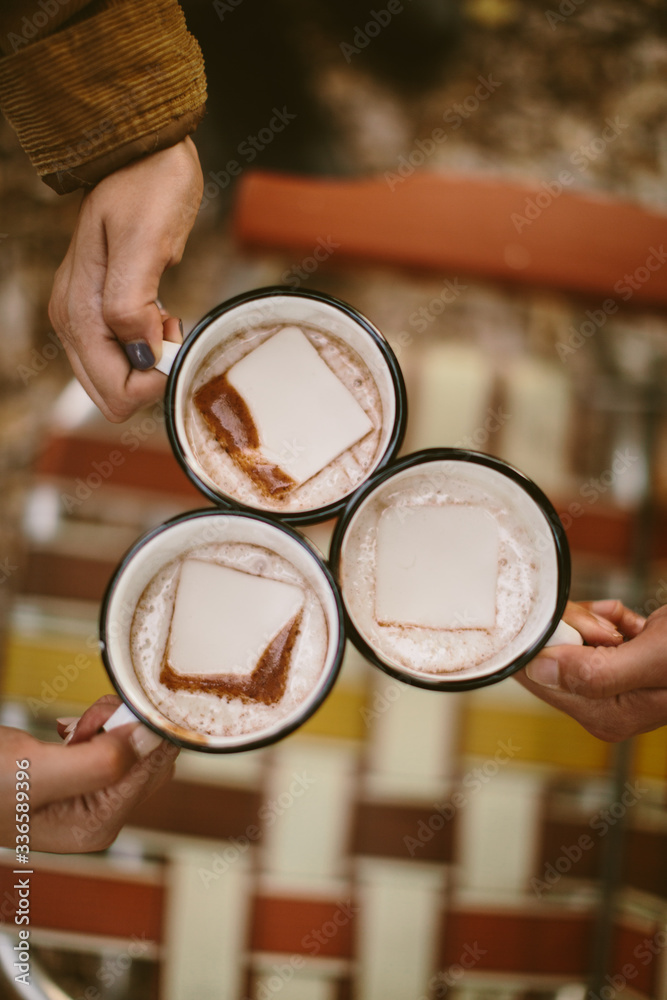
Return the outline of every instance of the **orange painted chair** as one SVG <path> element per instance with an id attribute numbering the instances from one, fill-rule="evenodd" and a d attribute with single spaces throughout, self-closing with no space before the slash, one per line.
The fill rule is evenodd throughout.
<path id="1" fill-rule="evenodd" d="M 252 248 L 276 248 L 311 253 L 322 239 L 336 245 L 335 258 L 387 264 L 578 293 L 591 298 L 593 309 L 667 307 L 667 216 L 626 200 L 572 191 L 561 180 L 521 184 L 492 177 L 414 172 L 404 178 L 399 172 L 356 179 L 325 179 L 250 170 L 241 177 L 236 195 L 232 229 L 239 243 Z M 634 549 L 635 519 L 628 511 L 602 504 L 573 521 L 567 533 L 573 550 L 627 563 Z M 662 513 L 656 526 L 653 550 L 655 557 L 667 557 L 667 516 Z"/>
<path id="2" fill-rule="evenodd" d="M 403 179 L 397 174 L 352 180 L 322 179 L 250 171 L 241 178 L 236 198 L 234 228 L 239 241 L 252 246 L 311 249 L 322 236 L 339 244 L 335 255 L 471 275 L 580 292 L 644 305 L 667 306 L 667 217 L 627 201 L 569 191 L 560 181 L 542 182 L 531 186 L 492 178 L 417 172 Z"/>

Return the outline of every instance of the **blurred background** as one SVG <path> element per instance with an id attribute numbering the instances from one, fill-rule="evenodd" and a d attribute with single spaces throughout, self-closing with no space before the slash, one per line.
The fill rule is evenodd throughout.
<path id="1" fill-rule="evenodd" d="M 411 407 L 405 450 L 459 444 L 501 456 L 535 478 L 561 513 L 573 549 L 573 599 L 614 596 L 646 614 L 667 601 L 667 261 L 660 239 L 667 241 L 667 17 L 661 0 L 460 0 L 393 0 L 371 8 L 354 0 L 189 0 L 182 6 L 206 57 L 210 94 L 207 116 L 196 136 L 206 182 L 204 201 L 182 264 L 164 278 L 160 297 L 189 330 L 212 306 L 241 291 L 276 283 L 331 292 L 365 313 L 391 341 L 405 373 Z M 349 648 L 341 678 L 325 705 L 304 728 L 274 748 L 221 758 L 182 752 L 174 781 L 141 807 L 108 852 L 76 856 L 34 855 L 31 940 L 52 998 L 81 1000 L 286 999 L 295 1000 L 601 1000 L 667 997 L 667 729 L 616 746 L 602 743 L 510 681 L 461 695 L 425 693 L 393 682 Z M 76 220 L 79 196 L 58 198 L 36 179 L 6 123 L 0 121 L 0 434 L 3 481 L 0 511 L 0 720 L 55 741 L 55 717 L 76 715 L 110 687 L 94 647 L 99 600 L 118 558 L 142 531 L 178 512 L 206 505 L 171 458 L 159 405 L 116 427 L 104 422 L 76 384 L 46 315 L 51 282 Z M 13 876 L 10 852 L 0 852 L 2 920 L 10 928 Z M 325 553 L 331 526 L 308 531 Z"/>

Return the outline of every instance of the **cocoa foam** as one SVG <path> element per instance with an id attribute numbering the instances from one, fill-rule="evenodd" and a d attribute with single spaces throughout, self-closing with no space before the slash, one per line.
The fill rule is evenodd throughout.
<path id="1" fill-rule="evenodd" d="M 366 642 L 389 664 L 417 675 L 430 676 L 460 672 L 492 672 L 513 659 L 513 650 L 527 646 L 545 625 L 541 617 L 550 604 L 556 570 L 546 523 L 541 524 L 539 511 L 528 519 L 523 504 L 535 505 L 530 501 L 515 499 L 505 483 L 499 493 L 494 488 L 494 477 L 500 475 L 473 463 L 444 461 L 440 466 L 414 467 L 389 480 L 359 507 L 346 530 L 340 561 L 340 577 L 346 606 L 354 625 Z M 464 627 L 443 629 L 379 623 L 375 616 L 377 527 L 382 512 L 391 506 L 443 505 L 448 504 L 483 506 L 495 519 L 498 526 L 499 547 L 495 626 L 485 629 Z"/>
<path id="2" fill-rule="evenodd" d="M 205 736 L 233 737 L 245 734 L 259 734 L 274 727 L 298 708 L 317 685 L 325 665 L 329 638 L 325 612 L 314 589 L 290 561 L 262 546 L 243 542 L 217 542 L 192 547 L 167 563 L 155 574 L 143 591 L 135 609 L 130 630 L 130 653 L 136 675 L 147 697 L 166 719 L 188 731 Z M 236 697 L 220 696 L 209 691 L 172 690 L 162 682 L 160 677 L 163 667 L 176 594 L 180 567 L 186 557 L 209 561 L 250 574 L 297 585 L 303 590 L 304 598 L 298 635 L 291 653 L 284 693 L 273 705 Z M 249 609 L 249 624 L 253 609 Z"/>
<path id="3" fill-rule="evenodd" d="M 245 505 L 278 513 L 294 513 L 326 506 L 349 494 L 365 479 L 381 457 L 384 411 L 382 393 L 369 369 L 357 352 L 340 338 L 312 325 L 300 323 L 299 328 L 315 348 L 328 366 L 358 402 L 372 423 L 373 430 L 309 480 L 281 496 L 268 497 L 238 465 L 216 439 L 192 400 L 199 389 L 215 377 L 222 374 L 286 325 L 281 323 L 242 330 L 216 346 L 206 355 L 194 374 L 187 389 L 184 422 L 185 432 L 193 455 L 203 474 L 217 490 Z"/>

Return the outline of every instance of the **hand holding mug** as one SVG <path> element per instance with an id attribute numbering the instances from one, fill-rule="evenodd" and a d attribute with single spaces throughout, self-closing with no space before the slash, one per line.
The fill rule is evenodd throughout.
<path id="1" fill-rule="evenodd" d="M 403 457 L 375 475 L 352 497 L 334 531 L 331 554 L 332 568 L 341 588 L 351 640 L 370 661 L 402 681 L 433 690 L 462 690 L 496 682 L 518 671 L 549 641 L 582 643 L 580 634 L 561 620 L 569 593 L 570 563 L 566 534 L 551 503 L 534 482 L 501 460 L 481 453 L 452 448 L 427 450 Z"/>
<path id="2" fill-rule="evenodd" d="M 318 522 L 339 514 L 347 498 L 371 473 L 391 462 L 403 439 L 407 410 L 405 388 L 400 368 L 386 339 L 364 316 L 347 304 L 322 293 L 273 286 L 237 296 L 214 309 L 196 325 L 181 348 L 165 343 L 158 369 L 168 375 L 165 398 L 167 430 L 176 459 L 196 487 L 216 505 L 268 513 L 294 525 Z"/>
<path id="3" fill-rule="evenodd" d="M 163 272 L 180 261 L 198 210 L 204 183 L 195 146 L 189 137 L 174 146 L 138 160 L 102 179 L 82 200 L 76 227 L 64 260 L 56 274 L 48 312 L 55 331 L 62 342 L 77 379 L 108 420 L 120 423 L 138 409 L 164 396 L 164 376 L 152 369 L 162 350 L 162 339 L 179 339 L 178 319 L 168 319 L 155 302 Z"/>
<path id="4" fill-rule="evenodd" d="M 587 645 L 581 647 L 557 646 L 544 651 L 516 676 L 519 682 L 542 700 L 571 716 L 593 735 L 608 742 L 616 742 L 667 725 L 667 606 L 658 609 L 645 619 L 615 599 L 568 605 L 565 616 L 581 633 Z"/>
<path id="5" fill-rule="evenodd" d="M 179 749 L 157 738 L 136 721 L 111 733 L 99 733 L 100 728 L 120 704 L 117 697 L 108 695 L 101 698 L 77 720 L 59 722 L 59 734 L 68 741 L 66 746 L 42 742 L 24 731 L 0 726 L 0 755 L 3 793 L 0 797 L 0 844 L 9 848 L 17 843 L 16 814 L 17 763 L 28 762 L 20 770 L 27 775 L 30 820 L 29 845 L 32 850 L 60 853 L 100 851 L 112 843 L 134 807 L 158 788 L 170 775 Z"/>

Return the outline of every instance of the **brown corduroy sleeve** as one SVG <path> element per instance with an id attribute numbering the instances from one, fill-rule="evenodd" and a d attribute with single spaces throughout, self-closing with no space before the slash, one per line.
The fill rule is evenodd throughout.
<path id="1" fill-rule="evenodd" d="M 95 6 L 95 13 L 0 60 L 0 106 L 44 182 L 60 193 L 95 184 L 100 178 L 138 157 L 174 144 L 194 130 L 203 114 L 206 96 L 203 60 L 197 42 L 187 30 L 183 14 L 176 0 L 109 0 Z"/>

